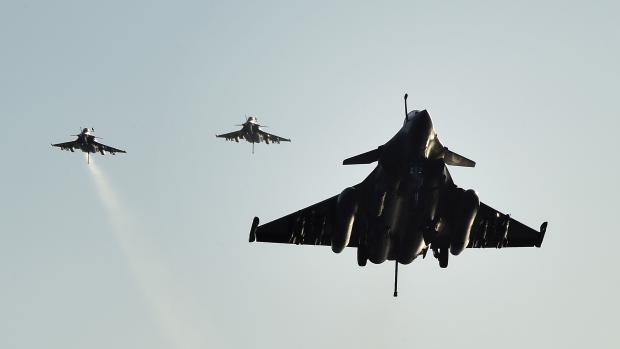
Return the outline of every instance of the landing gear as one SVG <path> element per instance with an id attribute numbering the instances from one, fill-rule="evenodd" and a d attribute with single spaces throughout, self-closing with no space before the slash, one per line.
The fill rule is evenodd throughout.
<path id="1" fill-rule="evenodd" d="M 439 260 L 439 265 L 441 268 L 445 268 L 448 266 L 449 254 L 449 248 L 446 246 L 439 248 L 438 258 Z"/>
<path id="2" fill-rule="evenodd" d="M 434 257 L 439 260 L 439 264 L 440 268 L 446 268 L 448 265 L 449 254 L 450 242 L 443 237 L 439 237 L 434 240 L 430 247 L 431 247 Z"/>
<path id="3" fill-rule="evenodd" d="M 397 292 L 398 286 L 398 261 L 395 261 L 395 276 L 394 287 L 394 291 L 393 296 L 396 297 L 398 296 L 398 290 Z"/>
<path id="4" fill-rule="evenodd" d="M 427 225 L 425 226 L 424 227 L 422 232 L 423 234 L 424 241 L 427 246 L 430 246 L 435 240 L 439 234 L 440 224 L 440 218 L 436 218 L 432 220 L 429 220 Z"/>
<path id="5" fill-rule="evenodd" d="M 367 249 L 365 245 L 360 244 L 357 249 L 357 261 L 359 266 L 362 267 L 366 265 L 367 263 L 368 258 Z"/>

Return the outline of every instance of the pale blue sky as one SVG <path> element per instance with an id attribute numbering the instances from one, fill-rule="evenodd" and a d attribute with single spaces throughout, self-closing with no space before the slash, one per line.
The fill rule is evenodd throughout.
<path id="1" fill-rule="evenodd" d="M 615 326 L 620 305 L 617 248 L 620 241 L 617 230 L 620 31 L 617 2 L 561 1 L 504 2 L 476 1 L 448 3 L 407 1 L 383 2 L 293 2 L 29 1 L 0 3 L 0 137 L 4 151 L 0 183 L 0 348 L 255 348 L 408 347 L 441 348 L 451 344 L 467 348 L 588 347 L 616 348 L 620 342 Z M 549 229 L 542 249 L 470 250 L 451 260 L 448 270 L 441 270 L 434 259 L 419 260 L 400 269 L 400 298 L 392 299 L 393 263 L 358 268 L 353 248 L 336 256 L 330 249 L 246 243 L 252 217 L 268 221 L 333 195 L 365 178 L 372 166 L 341 167 L 342 159 L 374 148 L 389 139 L 402 124 L 402 94 L 408 91 L 410 108 L 428 108 L 443 144 L 478 162 L 475 169 L 452 169 L 454 180 L 462 187 L 476 189 L 484 202 L 534 227 L 549 219 Z M 103 201 L 82 155 L 51 149 L 50 143 L 71 140 L 80 127 L 94 127 L 105 143 L 128 150 L 127 155 L 94 157 L 94 165 L 107 178 L 111 196 Z M 292 144 L 258 145 L 253 156 L 248 143 L 230 144 L 213 136 L 232 129 L 251 113 L 273 133 L 293 139 Z"/>

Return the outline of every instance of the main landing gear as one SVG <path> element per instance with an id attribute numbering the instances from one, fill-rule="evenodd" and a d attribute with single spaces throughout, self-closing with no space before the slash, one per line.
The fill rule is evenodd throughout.
<path id="1" fill-rule="evenodd" d="M 448 266 L 449 254 L 449 247 L 447 246 L 443 246 L 439 248 L 433 249 L 433 256 L 439 260 L 439 265 L 441 268 L 445 268 Z"/>
<path id="2" fill-rule="evenodd" d="M 357 249 L 357 261 L 359 266 L 362 267 L 366 265 L 368 260 L 367 248 L 364 244 L 360 244 Z"/>

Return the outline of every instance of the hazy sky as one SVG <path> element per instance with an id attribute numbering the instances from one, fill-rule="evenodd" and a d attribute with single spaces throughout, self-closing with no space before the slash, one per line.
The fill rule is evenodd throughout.
<path id="1" fill-rule="evenodd" d="M 617 348 L 620 340 L 616 327 L 619 308 L 618 223 L 620 32 L 618 2 L 515 1 L 419 2 L 309 2 L 7 1 L 0 2 L 0 137 L 4 151 L 0 179 L 0 348 L 325 348 L 460 347 L 465 348 L 582 347 Z M 476 169 L 451 169 L 456 184 L 477 190 L 482 201 L 535 228 L 546 219 L 550 225 L 542 249 L 467 250 L 442 271 L 432 257 L 401 267 L 399 298 L 392 298 L 393 263 L 358 268 L 354 248 L 337 255 L 328 248 L 247 243 L 250 222 L 256 214 L 265 222 L 327 198 L 364 179 L 373 166 L 341 166 L 342 159 L 375 148 L 389 139 L 403 123 L 402 94 L 408 91 L 410 108 L 429 110 L 442 143 L 477 162 Z M 292 143 L 258 146 L 252 156 L 250 143 L 227 143 L 213 135 L 235 130 L 246 114 L 256 115 L 271 133 L 292 138 Z M 81 154 L 52 149 L 49 144 L 71 140 L 80 127 L 94 127 L 105 143 L 129 151 L 116 157 L 95 155 L 90 167 Z"/>

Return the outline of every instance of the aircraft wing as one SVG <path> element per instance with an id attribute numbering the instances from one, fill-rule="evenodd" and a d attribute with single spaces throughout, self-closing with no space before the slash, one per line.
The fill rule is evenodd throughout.
<path id="1" fill-rule="evenodd" d="M 309 245 L 321 245 L 330 246 L 332 233 L 336 223 L 336 204 L 338 195 L 260 226 L 259 219 L 255 216 L 250 233 L 249 241 Z M 482 202 L 472 228 L 468 248 L 536 247 L 540 247 L 544 238 L 547 222 L 543 223 L 539 232 L 486 205 Z M 361 220 L 356 220 L 353 227 L 348 247 L 358 247 L 361 228 Z"/>
<path id="2" fill-rule="evenodd" d="M 539 232 L 533 229 L 507 215 L 500 212 L 481 202 L 480 207 L 470 233 L 470 242 L 467 248 L 491 248 L 514 247 L 540 247 L 543 241 L 547 225 L 547 221 L 542 224 Z"/>
<path id="3" fill-rule="evenodd" d="M 336 211 L 336 206 L 338 195 L 336 195 L 318 203 L 283 217 L 259 226 L 259 217 L 255 217 L 251 228 L 249 242 L 256 241 L 261 242 L 310 245 L 320 245 L 331 246 L 331 235 L 335 225 Z M 350 240 L 348 247 L 358 247 L 359 231 L 356 224 L 354 224 Z"/>
<path id="4" fill-rule="evenodd" d="M 290 142 L 290 139 L 283 138 L 272 134 L 270 134 L 261 130 L 257 131 L 265 141 L 267 143 L 275 143 L 286 142 Z"/>
<path id="5" fill-rule="evenodd" d="M 236 131 L 224 134 L 218 135 L 216 135 L 216 137 L 223 138 L 225 138 L 227 141 L 234 140 L 238 142 L 238 139 L 244 139 L 244 134 L 243 134 L 240 129 L 239 131 Z"/>
<path id="6" fill-rule="evenodd" d="M 73 151 L 73 148 L 78 148 L 79 150 L 79 146 L 77 141 L 73 141 L 69 142 L 60 143 L 56 144 L 52 144 L 52 146 L 61 148 L 61 150 L 68 150 Z"/>
<path id="7" fill-rule="evenodd" d="M 98 147 L 99 149 L 99 151 L 103 151 L 108 152 L 114 155 L 116 153 L 126 153 L 126 151 L 114 148 L 95 141 L 92 141 L 94 145 Z"/>

